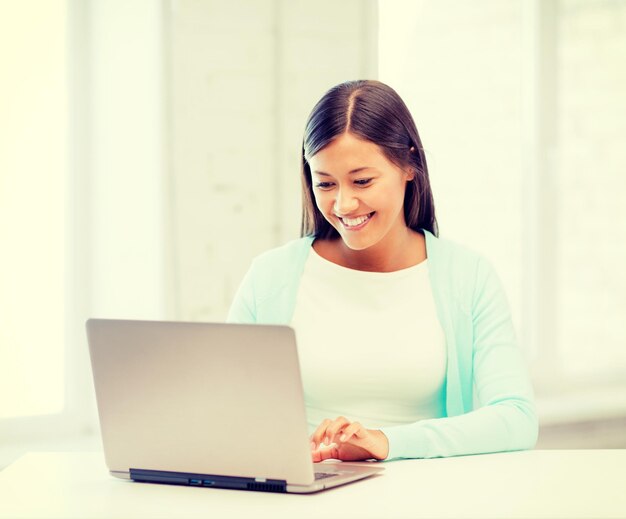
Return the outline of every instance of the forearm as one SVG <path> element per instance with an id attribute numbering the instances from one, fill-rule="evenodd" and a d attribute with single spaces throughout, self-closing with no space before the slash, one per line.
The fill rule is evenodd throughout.
<path id="1" fill-rule="evenodd" d="M 448 418 L 428 419 L 411 424 L 381 428 L 389 441 L 389 454 L 387 459 L 400 458 L 431 458 L 529 449 L 534 447 L 537 437 L 538 426 L 534 406 L 526 400 L 511 400 L 501 403 L 487 406 L 462 415 Z"/>

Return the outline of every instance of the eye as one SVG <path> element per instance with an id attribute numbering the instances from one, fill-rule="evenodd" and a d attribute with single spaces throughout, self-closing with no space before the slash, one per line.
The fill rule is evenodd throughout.
<path id="1" fill-rule="evenodd" d="M 333 185 L 333 183 L 329 182 L 320 182 L 316 184 L 315 187 L 323 190 L 330 189 Z"/>
<path id="2" fill-rule="evenodd" d="M 364 178 L 366 179 L 361 179 L 355 180 L 355 184 L 362 186 L 368 185 L 373 179 L 371 178 Z"/>

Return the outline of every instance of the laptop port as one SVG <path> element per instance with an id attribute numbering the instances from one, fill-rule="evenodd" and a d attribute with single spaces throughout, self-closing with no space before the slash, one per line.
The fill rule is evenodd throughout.
<path id="1" fill-rule="evenodd" d="M 203 480 L 202 484 L 204 485 L 202 486 L 211 486 L 215 485 L 215 482 L 210 480 Z"/>
<path id="2" fill-rule="evenodd" d="M 190 485 L 198 485 L 198 486 L 202 484 L 202 481 L 199 479 L 190 479 L 189 482 Z"/>

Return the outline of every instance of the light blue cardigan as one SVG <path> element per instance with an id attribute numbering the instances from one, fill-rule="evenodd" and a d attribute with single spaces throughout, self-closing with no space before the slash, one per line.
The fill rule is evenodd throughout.
<path id="1" fill-rule="evenodd" d="M 488 262 L 478 255 L 452 242 L 438 238 L 424 230 L 430 279 L 438 317 L 446 337 L 447 355 L 446 394 L 446 417 L 423 420 L 409 424 L 381 428 L 389 440 L 390 451 L 387 459 L 400 458 L 429 458 L 528 449 L 534 448 L 538 433 L 538 424 L 533 398 L 533 392 L 523 358 L 518 348 L 507 300 L 498 277 Z M 254 260 L 236 295 L 228 316 L 228 322 L 277 324 L 289 324 L 292 318 L 301 276 L 313 241 L 311 236 L 295 240 L 263 254 Z"/>

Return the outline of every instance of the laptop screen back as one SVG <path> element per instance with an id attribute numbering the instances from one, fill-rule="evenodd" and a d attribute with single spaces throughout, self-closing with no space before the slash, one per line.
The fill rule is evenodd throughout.
<path id="1" fill-rule="evenodd" d="M 294 331 L 285 326 L 109 320 L 91 319 L 86 324 L 106 462 L 111 471 L 126 472 L 131 468 L 286 480 L 294 484 L 310 484 L 313 480 L 303 395 Z"/>

